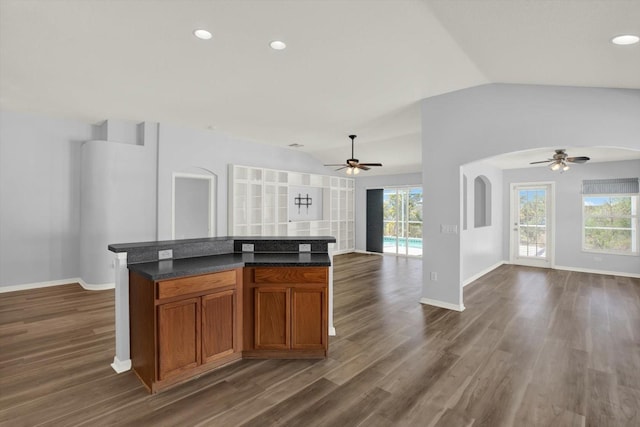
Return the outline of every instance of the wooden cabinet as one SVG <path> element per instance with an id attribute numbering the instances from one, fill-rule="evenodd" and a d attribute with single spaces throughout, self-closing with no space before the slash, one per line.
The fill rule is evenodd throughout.
<path id="1" fill-rule="evenodd" d="M 149 280 L 134 272 L 129 273 L 131 367 L 152 393 L 241 358 L 325 358 L 328 350 L 328 267 L 247 267 L 202 275 L 157 281 Z"/>
<path id="2" fill-rule="evenodd" d="M 291 288 L 291 348 L 300 350 L 313 349 L 324 349 L 327 341 L 327 318 L 325 308 L 326 304 L 327 292 L 325 288 L 320 289 L 312 288 Z"/>
<path id="3" fill-rule="evenodd" d="M 238 351 L 239 337 L 237 323 L 237 299 L 235 290 L 229 290 L 207 295 L 202 297 L 202 326 L 203 330 L 202 337 L 202 363 L 207 363 L 217 359 L 223 358 Z"/>
<path id="4" fill-rule="evenodd" d="M 254 288 L 254 295 L 255 312 L 254 329 L 255 349 L 265 349 L 288 350 L 290 347 L 290 289 L 286 288 Z"/>
<path id="5" fill-rule="evenodd" d="M 256 358 L 267 357 L 326 357 L 328 348 L 328 269 L 324 267 L 255 267 L 245 269 L 245 285 L 244 310 L 245 314 L 243 356 Z"/>
<path id="6" fill-rule="evenodd" d="M 200 327 L 200 301 L 198 297 L 157 306 L 158 330 L 158 379 L 163 380 L 199 365 L 201 360 L 199 351 L 201 338 Z"/>
<path id="7" fill-rule="evenodd" d="M 135 273 L 130 272 L 130 330 L 132 367 L 146 386 L 153 392 L 240 358 L 242 347 L 242 304 L 242 268 L 209 274 L 154 282 Z"/>

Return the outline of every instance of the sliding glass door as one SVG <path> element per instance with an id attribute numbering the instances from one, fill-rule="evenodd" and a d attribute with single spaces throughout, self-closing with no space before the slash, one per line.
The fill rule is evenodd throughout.
<path id="1" fill-rule="evenodd" d="M 415 256 L 422 256 L 422 206 L 423 200 L 421 187 L 402 187 L 400 188 L 385 188 L 383 199 L 384 221 L 383 252 L 392 254 Z"/>

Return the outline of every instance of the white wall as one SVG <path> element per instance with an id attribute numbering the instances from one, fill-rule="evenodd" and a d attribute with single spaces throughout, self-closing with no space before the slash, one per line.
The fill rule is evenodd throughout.
<path id="1" fill-rule="evenodd" d="M 217 206 L 217 231 L 220 236 L 227 235 L 227 221 L 228 165 L 233 164 L 326 175 L 332 175 L 331 170 L 323 166 L 318 160 L 303 152 L 240 140 L 219 132 L 200 130 L 165 124 L 161 124 L 159 138 L 158 169 L 158 239 L 163 240 L 171 238 L 171 178 L 173 172 L 212 173 L 218 176 Z"/>
<path id="2" fill-rule="evenodd" d="M 559 268 L 570 268 L 625 273 L 640 274 L 640 258 L 636 256 L 612 255 L 591 253 L 582 251 L 582 203 L 581 184 L 584 179 L 628 178 L 640 176 L 640 160 L 597 163 L 588 163 L 572 166 L 568 172 L 563 173 L 553 172 L 544 166 L 536 168 L 512 169 L 503 171 L 504 187 L 502 196 L 504 201 L 503 214 L 505 218 L 509 219 L 510 189 L 510 183 L 555 181 L 555 210 L 556 214 L 555 265 Z M 505 260 L 509 260 L 509 222 L 505 220 L 503 244 Z"/>
<path id="3" fill-rule="evenodd" d="M 503 234 L 504 226 L 503 207 L 503 180 L 502 171 L 483 162 L 476 162 L 462 166 L 461 171 L 467 178 L 467 230 L 460 226 L 461 234 L 461 256 L 462 278 L 464 284 L 470 279 L 503 261 Z M 475 204 L 474 181 L 480 175 L 485 176 L 491 184 L 491 218 L 490 225 L 476 228 L 474 224 L 474 208 Z"/>
<path id="4" fill-rule="evenodd" d="M 0 115 L 0 287 L 79 278 L 90 284 L 99 285 L 113 281 L 112 256 L 107 250 L 106 244 L 171 238 L 172 172 L 186 172 L 218 175 L 217 208 L 217 235 L 227 235 L 227 165 L 231 163 L 328 175 L 333 172 L 311 156 L 298 151 L 234 139 L 218 132 L 202 131 L 169 125 L 146 124 L 142 129 L 132 122 L 109 121 L 111 131 L 107 132 L 109 140 L 115 134 L 121 141 L 95 141 L 96 135 L 105 129 L 78 121 L 57 119 L 20 113 L 2 111 Z"/>
<path id="5" fill-rule="evenodd" d="M 429 98 L 422 101 L 422 160 L 424 201 L 431 208 L 424 211 L 424 237 L 426 243 L 423 255 L 423 301 L 458 309 L 464 309 L 462 298 L 461 247 L 460 235 L 440 233 L 440 226 L 444 224 L 460 224 L 461 214 L 460 192 L 461 188 L 460 166 L 478 160 L 500 154 L 533 148 L 564 147 L 569 143 L 584 146 L 615 146 L 640 150 L 640 90 L 489 84 Z M 428 273 L 438 271 L 438 281 L 430 281 Z"/>
<path id="6" fill-rule="evenodd" d="M 157 124 L 146 124 L 144 145 L 107 141 L 89 141 L 82 145 L 82 186 L 80 208 L 81 216 L 80 251 L 80 276 L 88 285 L 102 285 L 114 282 L 114 271 L 112 267 L 113 255 L 107 248 L 108 244 L 156 240 L 156 169 L 157 147 Z"/>
<path id="7" fill-rule="evenodd" d="M 7 286 L 75 278 L 79 276 L 80 191 L 80 149 L 81 143 L 92 138 L 92 126 L 78 121 L 65 120 L 5 111 L 0 111 L 0 286 Z"/>
<path id="8" fill-rule="evenodd" d="M 366 251 L 366 189 L 380 189 L 385 187 L 402 186 L 407 186 L 411 185 L 421 187 L 422 185 L 422 173 L 416 173 L 395 175 L 361 176 L 367 172 L 363 172 L 355 178 L 355 250 Z"/>

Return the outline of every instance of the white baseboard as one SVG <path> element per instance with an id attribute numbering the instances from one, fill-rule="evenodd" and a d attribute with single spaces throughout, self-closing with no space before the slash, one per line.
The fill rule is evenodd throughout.
<path id="1" fill-rule="evenodd" d="M 503 265 L 507 262 L 501 261 L 475 274 L 469 278 L 463 281 L 463 287 L 464 287 L 483 276 L 486 274 Z"/>
<path id="2" fill-rule="evenodd" d="M 131 360 L 129 359 L 124 361 L 120 361 L 117 357 L 114 357 L 114 361 L 111 365 L 111 366 L 115 371 L 116 373 L 120 373 L 125 372 L 131 369 Z"/>
<path id="3" fill-rule="evenodd" d="M 336 336 L 336 331 L 335 327 L 330 327 L 328 332 L 329 336 Z"/>
<path id="4" fill-rule="evenodd" d="M 86 290 L 99 290 L 114 289 L 116 283 L 94 284 L 87 284 L 83 279 L 76 277 L 77 278 L 72 278 L 48 281 L 44 282 L 29 283 L 16 285 L 4 286 L 0 286 L 0 293 L 10 292 L 34 289 L 78 283 Z"/>
<path id="5" fill-rule="evenodd" d="M 377 252 L 372 252 L 361 250 L 356 250 L 353 252 L 361 254 L 374 255 L 382 256 L 385 254 Z"/>
<path id="6" fill-rule="evenodd" d="M 607 275 L 636 278 L 640 278 L 640 274 L 633 273 L 619 272 L 602 270 L 594 269 L 589 269 L 574 267 L 562 266 L 556 265 L 552 268 L 554 269 L 568 271 L 580 272 L 596 274 Z"/>
<path id="7" fill-rule="evenodd" d="M 115 282 L 111 282 L 100 284 L 90 284 L 86 283 L 83 279 L 79 278 L 78 277 L 77 281 L 84 289 L 93 291 L 104 290 L 115 289 Z"/>
<path id="8" fill-rule="evenodd" d="M 436 306 L 436 307 L 443 308 L 456 311 L 461 312 L 465 310 L 465 308 L 463 304 L 458 305 L 436 300 L 425 298 L 421 298 L 420 301 L 421 304 Z"/>

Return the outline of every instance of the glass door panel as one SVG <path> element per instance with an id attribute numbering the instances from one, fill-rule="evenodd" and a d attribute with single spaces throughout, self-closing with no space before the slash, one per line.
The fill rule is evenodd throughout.
<path id="1" fill-rule="evenodd" d="M 521 186 L 515 185 L 513 191 L 513 203 L 514 209 L 512 235 L 512 257 L 514 263 L 525 265 L 546 267 L 550 266 L 550 255 L 549 251 L 551 238 L 550 234 L 551 208 L 550 185 L 534 186 Z"/>
<path id="2" fill-rule="evenodd" d="M 422 256 L 422 189 L 417 187 L 413 188 L 404 188 L 390 188 L 384 189 L 383 201 L 384 223 L 383 252 L 401 255 Z"/>

